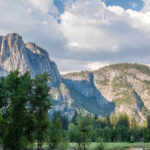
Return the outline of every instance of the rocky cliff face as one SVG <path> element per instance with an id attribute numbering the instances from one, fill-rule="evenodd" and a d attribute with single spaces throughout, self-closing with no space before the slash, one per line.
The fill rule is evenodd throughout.
<path id="1" fill-rule="evenodd" d="M 83 80 L 89 81 L 89 74 L 94 76 L 93 77 L 93 85 L 89 85 L 89 89 L 95 88 L 107 102 L 109 105 L 110 103 L 109 102 L 113 103 L 116 106 L 112 107 L 112 110 L 116 115 L 121 112 L 125 112 L 129 115 L 132 115 L 136 117 L 137 121 L 142 123 L 146 118 L 146 116 L 149 112 L 150 108 L 150 69 L 148 66 L 136 64 L 115 64 L 117 65 L 112 65 L 105 67 L 93 72 L 86 72 L 74 73 L 68 74 L 63 76 L 65 81 L 66 80 L 71 79 L 72 82 L 74 82 L 72 86 L 77 90 L 80 88 L 80 92 L 83 96 L 84 88 L 82 89 L 79 87 L 81 86 L 76 84 L 76 81 L 85 81 Z M 85 90 L 88 91 L 89 95 L 91 90 Z M 71 83 L 66 83 L 69 84 Z M 98 100 L 101 98 L 97 99 Z"/>
<path id="2" fill-rule="evenodd" d="M 5 36 L 0 36 L 0 75 L 3 76 L 7 76 L 10 71 L 17 70 L 21 73 L 23 73 L 27 71 L 30 71 L 32 77 L 33 77 L 37 74 L 47 72 L 50 74 L 51 80 L 50 87 L 51 85 L 51 91 L 50 91 L 52 95 L 54 106 L 53 104 L 53 109 L 50 113 L 54 111 L 54 110 L 58 111 L 62 111 L 62 113 L 67 114 L 70 119 L 72 117 L 74 113 L 74 109 L 72 105 L 73 101 L 70 96 L 70 95 L 65 86 L 62 82 L 62 78 L 59 72 L 55 63 L 49 59 L 49 56 L 47 51 L 41 48 L 35 44 L 30 42 L 30 43 L 25 44 L 23 41 L 21 36 L 15 33 L 12 34 L 9 34 Z"/>
<path id="3" fill-rule="evenodd" d="M 21 73 L 23 73 L 27 71 L 28 70 L 30 71 L 32 76 L 34 76 L 35 74 L 44 73 L 46 70 L 50 75 L 51 73 L 52 82 L 57 84 L 61 82 L 61 77 L 57 68 L 56 64 L 50 60 L 47 51 L 39 47 L 33 43 L 29 43 L 25 44 L 22 39 L 22 37 L 17 34 L 13 33 L 14 34 L 9 34 L 6 36 L 0 37 L 0 65 L 5 71 L 9 72 L 13 70 L 17 70 Z"/>

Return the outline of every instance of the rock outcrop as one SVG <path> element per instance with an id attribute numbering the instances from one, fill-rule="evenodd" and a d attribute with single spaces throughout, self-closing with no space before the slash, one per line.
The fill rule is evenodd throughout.
<path id="1" fill-rule="evenodd" d="M 0 36 L 0 75 L 3 76 L 7 76 L 10 71 L 17 70 L 21 73 L 23 73 L 27 71 L 30 71 L 32 77 L 33 77 L 37 74 L 48 72 L 50 75 L 51 81 L 49 84 L 51 87 L 52 100 L 54 104 L 53 108 L 50 112 L 50 113 L 54 111 L 60 111 L 64 114 L 68 115 L 69 119 L 70 117 L 71 119 L 74 114 L 74 108 L 72 105 L 73 101 L 70 96 L 65 86 L 62 82 L 62 78 L 59 72 L 55 63 L 56 62 L 54 62 L 50 60 L 48 52 L 35 44 L 30 42 L 26 44 L 23 41 L 21 36 L 15 33 L 14 33 L 4 36 Z"/>
<path id="2" fill-rule="evenodd" d="M 92 92 L 90 91 L 94 86 L 101 95 L 103 97 L 108 101 L 108 104 L 112 103 L 115 105 L 112 109 L 111 111 L 115 113 L 116 115 L 122 112 L 126 112 L 127 114 L 131 116 L 135 116 L 138 122 L 142 123 L 146 119 L 146 115 L 150 112 L 150 69 L 149 67 L 145 65 L 135 64 L 118 64 L 114 65 L 110 65 L 108 66 L 92 72 L 90 72 L 84 71 L 86 72 L 73 73 L 67 74 L 63 76 L 65 81 L 66 80 L 71 79 L 71 81 L 75 83 L 71 85 L 77 90 L 79 89 L 81 95 L 83 95 L 85 90 L 84 85 L 82 90 L 80 87 L 82 86 L 76 84 L 76 82 L 81 81 L 79 82 L 86 80 L 86 81 L 90 81 L 88 77 L 92 74 L 93 78 L 93 84 L 89 85 L 89 87 L 87 86 L 89 90 L 86 90 L 86 95 L 90 94 Z M 101 98 L 95 98 L 95 99 L 99 100 Z M 71 83 L 66 83 L 69 84 Z"/>

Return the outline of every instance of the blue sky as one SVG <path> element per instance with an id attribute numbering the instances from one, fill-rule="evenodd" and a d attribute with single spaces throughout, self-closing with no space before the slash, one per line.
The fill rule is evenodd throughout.
<path id="1" fill-rule="evenodd" d="M 125 9 L 130 9 L 137 10 L 138 11 L 142 9 L 143 5 L 143 1 L 141 0 L 103 0 L 106 4 L 107 6 L 111 6 L 115 5 L 116 6 L 120 6 L 124 8 Z"/>
<path id="2" fill-rule="evenodd" d="M 57 7 L 60 13 L 63 13 L 65 8 L 65 1 L 67 0 L 54 0 L 54 3 Z"/>
<path id="3" fill-rule="evenodd" d="M 142 8 L 144 4 L 142 0 L 103 0 L 104 3 L 108 6 L 120 6 L 125 9 L 132 9 L 138 11 L 140 11 Z M 63 13 L 65 8 L 65 2 L 68 0 L 54 0 L 54 3 L 58 9 L 60 13 Z"/>
<path id="4" fill-rule="evenodd" d="M 130 63 L 135 63 L 150 64 L 150 0 L 74 0 L 10 0 L 0 0 L 0 35 L 5 35 L 8 33 L 15 32 L 22 35 L 24 41 L 26 42 L 31 41 L 44 48 L 49 52 L 50 59 L 54 60 L 59 68 L 60 72 L 70 72 L 74 71 L 98 69 L 98 68 L 108 64 L 121 63 L 127 62 Z"/>

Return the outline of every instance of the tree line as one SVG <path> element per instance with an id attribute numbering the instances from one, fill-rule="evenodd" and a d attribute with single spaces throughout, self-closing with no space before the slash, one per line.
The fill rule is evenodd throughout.
<path id="1" fill-rule="evenodd" d="M 147 122 L 140 126 L 134 117 L 130 118 L 126 113 L 121 113 L 116 116 L 112 113 L 111 115 L 106 115 L 106 117 L 104 118 L 96 116 L 89 115 L 85 116 L 76 112 L 74 116 L 71 121 L 71 122 L 66 121 L 62 121 L 61 116 L 62 118 L 61 113 L 56 112 L 57 115 L 54 114 L 55 117 L 52 119 L 56 120 L 57 117 L 61 123 L 62 135 L 63 139 L 66 135 L 66 139 L 68 139 L 68 142 L 73 143 L 77 143 L 78 146 L 73 148 L 81 150 L 85 150 L 87 149 L 87 145 L 92 142 L 96 142 L 100 144 L 98 144 L 98 148 L 99 150 L 103 149 L 103 143 L 112 142 L 149 142 L 150 140 L 150 116 L 147 117 Z M 59 142 L 61 142 L 61 137 L 57 142 L 58 144 L 56 144 L 54 149 L 58 149 L 59 146 Z M 65 129 L 62 126 L 69 127 Z"/>
<path id="2" fill-rule="evenodd" d="M 50 87 L 48 86 L 49 76 L 47 73 L 36 75 L 35 78 L 31 78 L 29 71 L 20 75 L 18 71 L 15 71 L 10 73 L 7 77 L 1 77 L 0 80 L 0 140 L 3 150 L 20 150 L 31 149 L 36 146 L 38 150 L 41 150 L 44 143 L 50 150 L 60 149 L 63 150 L 68 148 L 69 143 L 78 143 L 72 148 L 82 150 L 86 150 L 89 143 L 94 142 L 100 143 L 98 146 L 98 150 L 103 149 L 103 142 L 135 142 L 142 141 L 146 142 L 150 141 L 150 116 L 147 117 L 147 123 L 141 126 L 138 123 L 134 117 L 130 118 L 126 113 L 121 113 L 116 116 L 112 113 L 111 115 L 106 115 L 105 118 L 97 116 L 87 115 L 86 116 L 81 114 L 76 111 L 73 118 L 69 121 L 67 117 L 61 114 L 61 112 L 55 112 L 50 117 L 48 111 L 52 108 L 50 93 Z"/>
<path id="3" fill-rule="evenodd" d="M 47 83 L 49 79 L 49 75 L 46 73 L 38 75 L 36 75 L 34 79 L 32 79 L 29 72 L 24 73 L 26 74 L 20 75 L 18 71 L 15 71 L 10 73 L 7 77 L 1 77 L 0 80 L 0 137 L 3 149 L 4 150 L 8 149 L 13 150 L 18 150 L 25 149 L 31 146 L 32 148 L 33 143 L 37 142 L 38 148 L 38 150 L 41 149 L 43 143 L 45 138 L 45 133 L 49 125 L 48 115 L 48 111 L 51 107 L 49 91 L 50 89 Z"/>

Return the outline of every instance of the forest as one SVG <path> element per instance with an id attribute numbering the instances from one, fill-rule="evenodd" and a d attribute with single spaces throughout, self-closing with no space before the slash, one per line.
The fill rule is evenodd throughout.
<path id="1" fill-rule="evenodd" d="M 109 114 L 104 117 L 93 115 L 91 114 L 83 115 L 77 111 L 76 111 L 74 116 L 72 120 L 68 120 L 67 116 L 62 115 L 61 112 L 55 112 L 50 117 L 49 111 L 52 107 L 50 91 L 50 88 L 47 83 L 50 81 L 49 75 L 47 73 L 36 75 L 34 79 L 30 75 L 30 71 L 23 74 L 19 74 L 18 70 L 10 73 L 7 77 L 1 77 L 0 80 L 0 143 L 3 150 L 22 150 L 31 149 L 35 148 L 39 150 L 46 149 L 54 150 L 58 149 L 63 150 L 67 149 L 82 150 L 87 150 L 90 143 L 97 143 L 95 149 L 100 150 L 104 150 L 104 143 L 111 142 L 128 142 L 132 143 L 137 142 L 150 142 L 150 117 L 148 114 L 146 122 L 142 124 L 139 124 L 134 117 L 129 117 L 126 113 L 116 114 Z M 73 145 L 71 149 L 69 145 Z"/>

